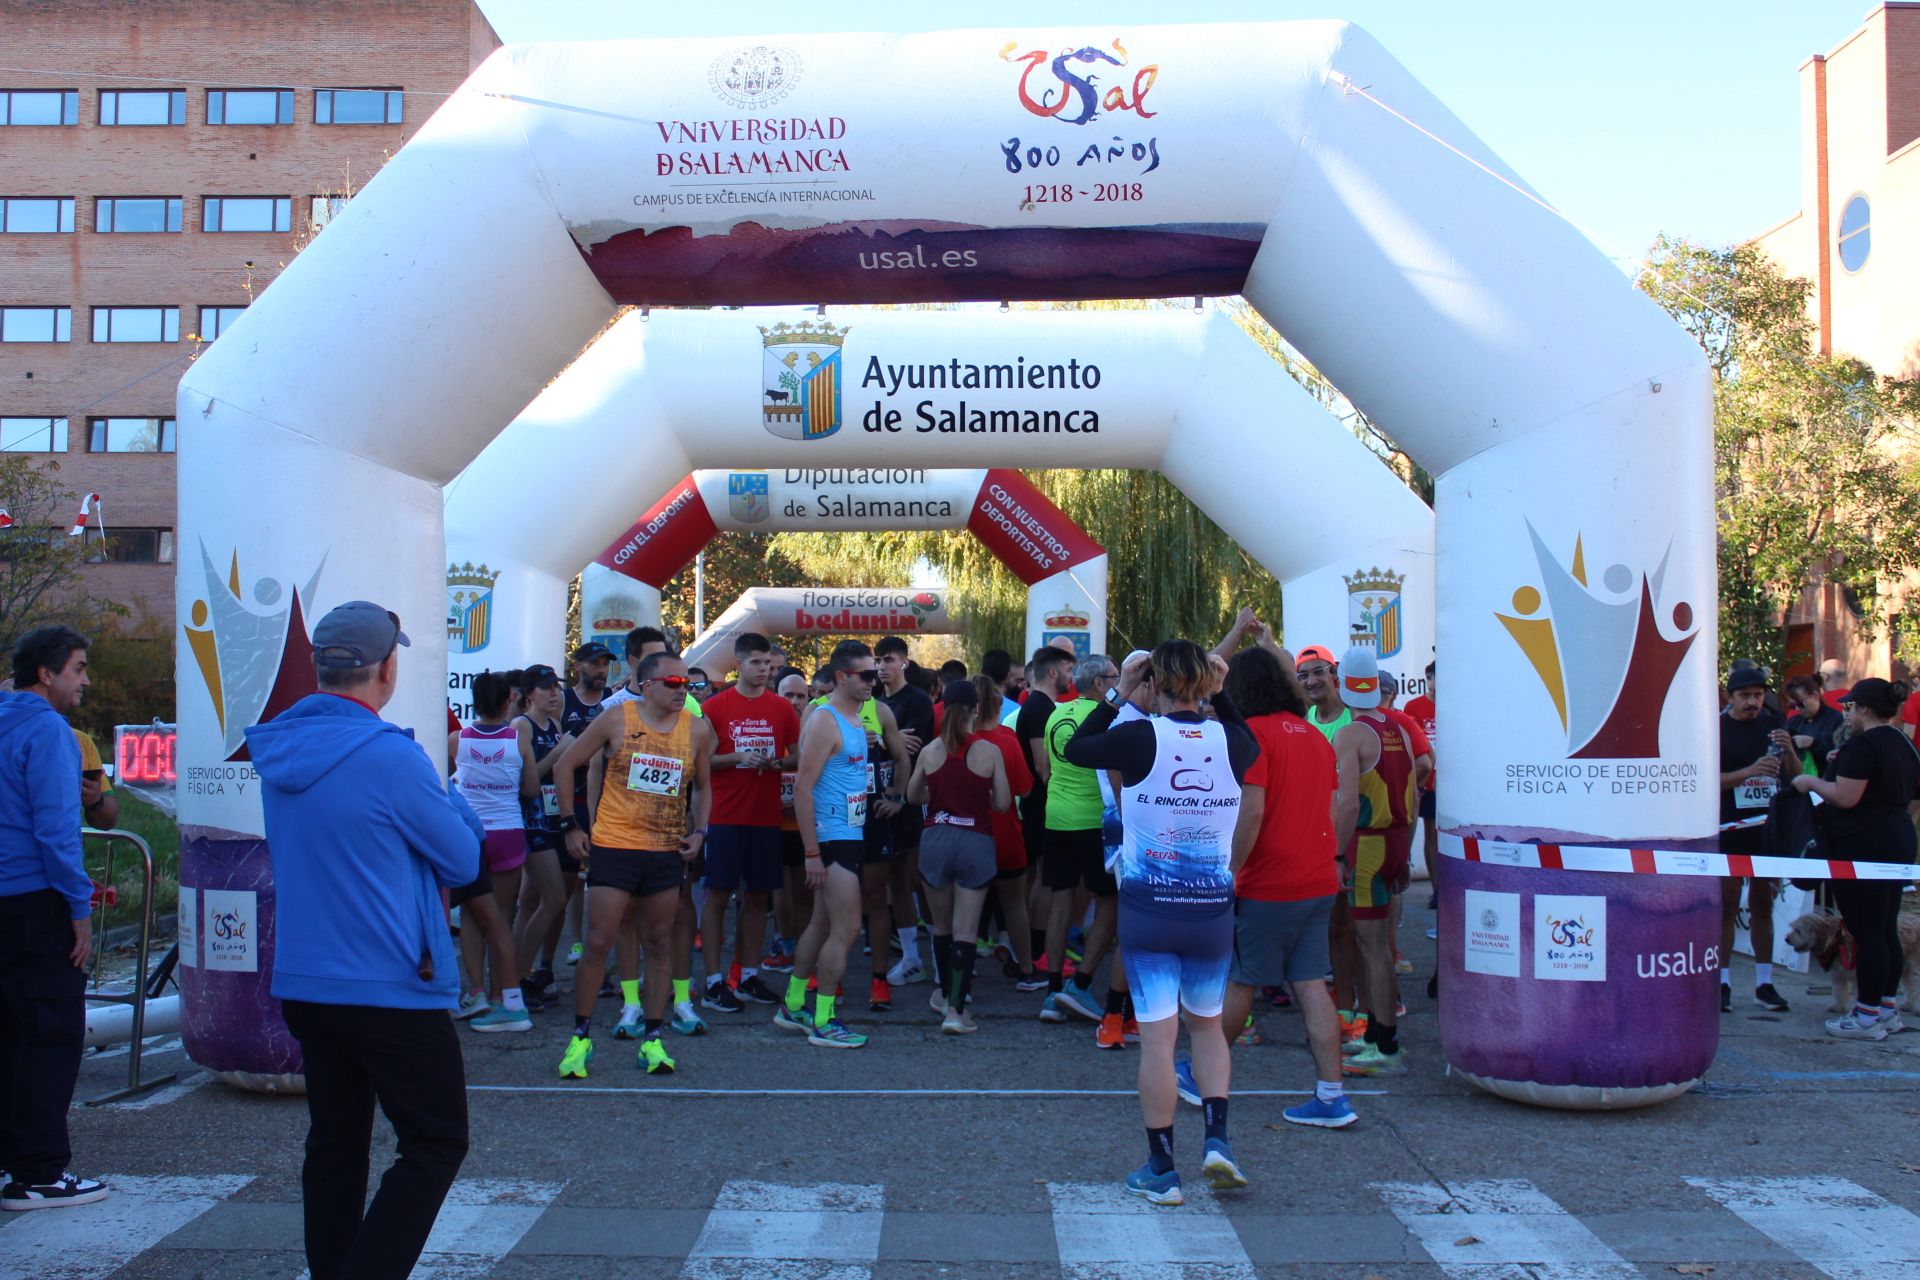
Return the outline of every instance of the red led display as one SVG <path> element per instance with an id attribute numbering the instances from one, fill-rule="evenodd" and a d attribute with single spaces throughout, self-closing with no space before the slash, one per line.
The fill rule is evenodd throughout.
<path id="1" fill-rule="evenodd" d="M 115 735 L 116 779 L 121 784 L 152 787 L 171 786 L 176 782 L 175 761 L 177 730 L 171 726 L 119 726 Z"/>

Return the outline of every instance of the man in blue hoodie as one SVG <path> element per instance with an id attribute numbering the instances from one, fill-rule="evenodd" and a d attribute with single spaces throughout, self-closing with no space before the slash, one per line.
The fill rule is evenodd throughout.
<path id="1" fill-rule="evenodd" d="M 396 692 L 398 648 L 410 645 L 395 614 L 369 601 L 351 601 L 323 616 L 311 635 L 318 691 L 245 734 L 258 773 L 276 892 L 273 990 L 303 1055 L 310 1117 L 303 1177 L 306 1251 L 313 1279 L 408 1276 L 469 1146 L 463 1060 L 450 1012 L 458 1003 L 459 977 L 439 889 L 467 884 L 479 875 L 480 838 L 450 800 L 427 750 L 378 714 Z M 398 1154 L 363 1216 L 375 1101 L 395 1128 Z"/>
<path id="2" fill-rule="evenodd" d="M 66 1120 L 83 1051 L 85 969 L 91 949 L 91 882 L 82 864 L 80 752 L 63 714 L 76 710 L 87 685 L 88 640 L 68 627 L 39 628 L 22 637 L 12 654 L 14 692 L 0 693 L 0 1167 L 8 1171 L 0 1190 L 0 1208 L 25 1211 L 97 1202 L 108 1195 L 106 1186 L 66 1171 L 71 1154 Z"/>

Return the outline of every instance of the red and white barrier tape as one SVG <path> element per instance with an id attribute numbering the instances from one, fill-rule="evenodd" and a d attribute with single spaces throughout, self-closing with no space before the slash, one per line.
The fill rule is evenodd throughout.
<path id="1" fill-rule="evenodd" d="M 1733 876 L 1790 879 L 1881 880 L 1912 881 L 1920 878 L 1920 865 L 1604 847 L 1499 842 L 1462 837 L 1443 832 L 1438 835 L 1439 848 L 1444 856 L 1495 865 L 1558 870 L 1721 877 Z"/>

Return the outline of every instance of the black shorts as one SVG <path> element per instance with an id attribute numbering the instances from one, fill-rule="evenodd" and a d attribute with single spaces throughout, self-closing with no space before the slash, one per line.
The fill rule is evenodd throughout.
<path id="1" fill-rule="evenodd" d="M 886 820 L 889 831 L 890 852 L 896 854 L 918 850 L 925 824 L 925 813 L 923 805 L 905 804 L 895 816 Z"/>
<path id="2" fill-rule="evenodd" d="M 780 834 L 780 861 L 783 868 L 804 866 L 804 844 L 797 830 L 781 829 Z"/>
<path id="3" fill-rule="evenodd" d="M 863 863 L 864 843 L 860 841 L 822 841 L 819 847 L 822 863 L 828 868 L 839 866 L 851 871 L 856 877 L 861 874 Z"/>
<path id="4" fill-rule="evenodd" d="M 1428 789 L 1420 793 L 1418 809 L 1418 816 L 1431 824 L 1435 819 L 1436 811 L 1435 791 Z"/>
<path id="5" fill-rule="evenodd" d="M 876 797 L 869 795 L 868 801 L 869 806 L 867 820 L 862 829 L 862 850 L 861 861 L 863 865 L 884 862 L 893 856 L 890 820 L 883 818 L 875 811 Z"/>
<path id="6" fill-rule="evenodd" d="M 710 827 L 702 849 L 706 865 L 704 885 L 709 890 L 767 893 L 779 888 L 782 882 L 780 831 L 775 827 L 717 824 Z"/>
<path id="7" fill-rule="evenodd" d="M 1050 830 L 1045 833 L 1045 850 L 1042 861 L 1042 884 L 1055 891 L 1072 890 L 1083 884 L 1096 896 L 1110 896 L 1118 891 L 1115 879 L 1105 866 L 1105 850 L 1101 829 L 1095 828 L 1070 831 Z"/>
<path id="8" fill-rule="evenodd" d="M 529 831 L 529 857 L 544 852 L 550 852 L 555 856 L 562 879 L 578 877 L 581 863 L 567 851 L 564 841 L 564 833 L 555 833 L 546 838 L 553 840 L 551 844 L 544 844 L 535 840 L 533 832 Z"/>
<path id="9" fill-rule="evenodd" d="M 686 878 L 686 864 L 678 852 L 649 851 L 606 847 L 595 844 L 591 847 L 587 880 L 588 887 L 610 887 L 638 897 L 678 890 Z"/>
<path id="10" fill-rule="evenodd" d="M 449 895 L 450 906 L 458 907 L 475 898 L 494 893 L 494 888 L 483 857 L 480 864 L 478 877 L 474 881 L 450 890 Z"/>

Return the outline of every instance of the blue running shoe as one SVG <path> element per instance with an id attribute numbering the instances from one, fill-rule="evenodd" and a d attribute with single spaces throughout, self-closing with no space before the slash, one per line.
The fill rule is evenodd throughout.
<path id="1" fill-rule="evenodd" d="M 1178 1206 L 1185 1203 L 1178 1171 L 1173 1169 L 1157 1174 L 1153 1172 L 1149 1163 L 1127 1175 L 1125 1185 L 1128 1191 L 1160 1206 Z"/>
<path id="2" fill-rule="evenodd" d="M 1097 1025 L 1101 1020 L 1104 1012 L 1093 1000 L 1090 991 L 1070 983 L 1052 997 L 1055 1007 L 1074 1014 Z"/>
<path id="3" fill-rule="evenodd" d="M 707 1034 L 708 1026 L 695 1009 L 691 1001 L 674 1006 L 673 1016 L 668 1025 L 677 1034 L 690 1036 Z"/>
<path id="4" fill-rule="evenodd" d="M 1233 1159 L 1230 1141 L 1222 1138 L 1211 1138 L 1206 1141 L 1202 1170 L 1210 1187 L 1215 1190 L 1228 1190 L 1246 1188 L 1250 1183 Z"/>
<path id="5" fill-rule="evenodd" d="M 1176 1087 L 1179 1097 L 1188 1104 L 1195 1106 L 1201 1106 L 1202 1096 L 1193 1076 L 1190 1059 L 1177 1059 L 1175 1063 L 1175 1073 Z"/>
<path id="6" fill-rule="evenodd" d="M 1355 1122 L 1359 1118 L 1344 1095 L 1330 1102 L 1323 1101 L 1316 1096 L 1301 1104 L 1283 1111 L 1283 1118 L 1289 1122 L 1306 1126 L 1332 1128 L 1343 1128 Z"/>

